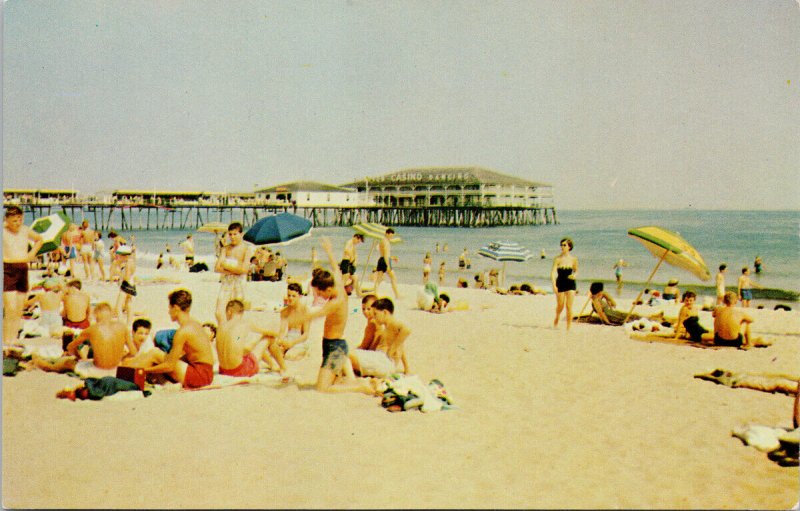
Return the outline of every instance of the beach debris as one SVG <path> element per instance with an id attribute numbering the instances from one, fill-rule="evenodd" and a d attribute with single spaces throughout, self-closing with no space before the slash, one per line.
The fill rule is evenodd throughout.
<path id="1" fill-rule="evenodd" d="M 747 388 L 772 393 L 777 392 L 793 396 L 798 392 L 798 381 L 800 377 L 782 374 L 756 373 L 735 372 L 722 369 L 716 369 L 709 373 L 694 374 L 694 377 L 700 379 L 712 382 L 734 388 Z"/>
<path id="2" fill-rule="evenodd" d="M 789 430 L 778 427 L 772 427 L 754 424 L 748 424 L 734 429 L 730 434 L 739 439 L 746 445 L 754 447 L 760 451 L 768 453 L 768 458 L 781 466 L 786 467 L 798 466 L 798 447 L 800 440 L 800 428 Z"/>
<path id="3" fill-rule="evenodd" d="M 427 386 L 422 381 L 418 375 L 404 376 L 394 374 L 389 378 L 382 381 L 379 388 L 382 392 L 381 405 L 389 411 L 394 412 L 406 411 L 417 408 L 423 412 L 432 412 L 452 408 L 453 404 L 450 395 L 442 382 L 437 379 L 431 380 Z"/>

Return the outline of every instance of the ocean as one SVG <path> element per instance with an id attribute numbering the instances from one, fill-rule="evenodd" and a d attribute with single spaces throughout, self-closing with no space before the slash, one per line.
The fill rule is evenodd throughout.
<path id="1" fill-rule="evenodd" d="M 777 291 L 776 300 L 786 300 L 784 291 L 796 294 L 800 287 L 800 267 L 798 263 L 800 215 L 799 211 L 700 211 L 692 210 L 658 211 L 627 210 L 621 211 L 565 211 L 558 211 L 558 225 L 469 228 L 395 227 L 403 242 L 392 245 L 392 253 L 400 258 L 394 266 L 400 283 L 414 283 L 422 281 L 422 260 L 428 251 L 434 260 L 432 273 L 435 279 L 441 261 L 445 261 L 447 270 L 446 285 L 454 285 L 459 277 L 466 277 L 471 283 L 475 272 L 502 267 L 501 263 L 477 255 L 477 250 L 491 241 L 513 241 L 521 244 L 534 254 L 528 262 L 506 262 L 506 285 L 528 283 L 550 288 L 549 278 L 554 256 L 558 254 L 560 238 L 569 237 L 575 242 L 573 253 L 579 261 L 578 292 L 583 295 L 588 289 L 588 283 L 595 280 L 606 281 L 609 291 L 615 289 L 613 264 L 622 257 L 628 264 L 623 273 L 625 284 L 622 296 L 634 296 L 640 290 L 657 263 L 657 259 L 638 241 L 626 235 L 629 228 L 656 225 L 677 232 L 695 247 L 703 257 L 712 276 L 712 281 L 702 282 L 689 272 L 663 263 L 655 275 L 651 287 L 660 288 L 671 278 L 678 278 L 680 290 L 695 289 L 700 294 L 713 295 L 713 277 L 722 262 L 728 265 L 726 285 L 734 289 L 743 266 L 749 266 L 752 270 L 754 258 L 759 255 L 763 261 L 762 274 L 752 273 L 752 280 L 759 285 Z M 184 254 L 178 245 L 190 233 L 194 234 L 197 258 L 213 266 L 213 235 L 189 230 L 117 231 L 128 239 L 135 235 L 140 272 L 151 272 L 158 256 L 168 244 L 181 261 Z M 273 247 L 289 260 L 288 274 L 308 273 L 312 247 L 316 245 L 319 260 L 326 259 L 317 242 L 323 236 L 330 236 L 338 261 L 345 242 L 355 233 L 350 227 L 313 228 L 311 236 L 288 245 Z M 369 269 L 374 268 L 377 257 L 377 246 L 369 256 L 373 241 L 369 237 L 358 248 L 358 273 L 360 277 L 369 257 Z M 472 268 L 464 272 L 458 272 L 458 256 L 467 248 Z M 542 250 L 547 254 L 543 260 L 540 256 Z M 440 252 L 434 250 L 439 242 Z"/>

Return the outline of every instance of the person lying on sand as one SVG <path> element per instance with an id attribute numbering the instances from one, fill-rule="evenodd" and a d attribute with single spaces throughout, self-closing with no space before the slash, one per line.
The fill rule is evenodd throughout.
<path id="1" fill-rule="evenodd" d="M 596 313 L 603 323 L 607 325 L 622 325 L 625 321 L 627 316 L 628 321 L 636 321 L 644 318 L 636 314 L 631 314 L 629 318 L 627 313 L 619 310 L 615 309 L 616 303 L 612 297 L 604 290 L 604 284 L 601 282 L 594 282 L 590 285 L 589 296 L 592 306 L 593 312 Z M 648 316 L 647 319 L 660 322 L 663 320 L 663 311 L 656 314 Z"/>
<path id="2" fill-rule="evenodd" d="M 234 299 L 227 302 L 225 313 L 225 321 L 221 322 L 217 330 L 216 341 L 216 347 L 219 360 L 219 374 L 238 377 L 251 377 L 259 372 L 259 363 L 267 346 L 279 364 L 281 376 L 285 374 L 286 369 L 283 358 L 283 353 L 274 341 L 279 333 L 265 329 L 244 317 L 244 305 L 241 300 Z M 251 339 L 253 333 L 261 334 L 257 339 Z"/>

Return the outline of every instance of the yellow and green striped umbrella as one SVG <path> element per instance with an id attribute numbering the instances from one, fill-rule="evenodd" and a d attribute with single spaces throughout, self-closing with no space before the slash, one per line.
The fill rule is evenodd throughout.
<path id="1" fill-rule="evenodd" d="M 639 241 L 656 257 L 672 265 L 690 272 L 705 282 L 710 280 L 711 276 L 705 262 L 699 252 L 677 233 L 655 226 L 646 226 L 628 230 L 628 235 Z"/>

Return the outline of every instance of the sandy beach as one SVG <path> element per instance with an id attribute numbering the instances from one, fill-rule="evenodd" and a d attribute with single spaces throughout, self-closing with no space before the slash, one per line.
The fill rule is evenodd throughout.
<path id="1" fill-rule="evenodd" d="M 376 398 L 358 394 L 326 395 L 289 385 L 252 384 L 211 390 L 163 392 L 135 400 L 72 401 L 55 399 L 56 392 L 79 381 L 63 375 L 28 370 L 3 380 L 3 506 L 11 508 L 301 508 L 731 508 L 789 509 L 798 502 L 798 467 L 783 468 L 730 435 L 733 428 L 745 424 L 791 427 L 793 397 L 744 389 L 732 389 L 692 377 L 719 368 L 737 371 L 797 374 L 800 355 L 800 313 L 752 309 L 754 333 L 773 341 L 770 348 L 712 350 L 629 339 L 623 328 L 574 323 L 571 332 L 551 327 L 554 311 L 553 296 L 506 296 L 475 289 L 446 289 L 456 301 L 468 301 L 471 310 L 438 315 L 415 309 L 417 286 L 401 285 L 395 315 L 413 329 L 407 345 L 410 365 L 425 383 L 437 377 L 447 388 L 457 408 L 433 413 L 388 413 Z M 179 281 L 194 294 L 193 316 L 201 321 L 212 320 L 218 285 L 215 273 L 158 273 Z M 153 320 L 154 329 L 170 328 L 166 296 L 177 283 L 141 283 L 134 308 Z M 246 284 L 247 300 L 265 312 L 247 312 L 277 326 L 278 314 L 272 309 L 283 297 L 285 282 Z M 300 382 L 314 382 L 319 365 L 321 324 L 312 325 L 313 349 L 309 357 L 288 367 Z M 351 348 L 360 341 L 365 322 L 354 296 L 346 332 Z M 113 284 L 87 284 L 94 300 L 114 302 L 118 290 Z M 586 298 L 576 297 L 576 312 Z"/>

